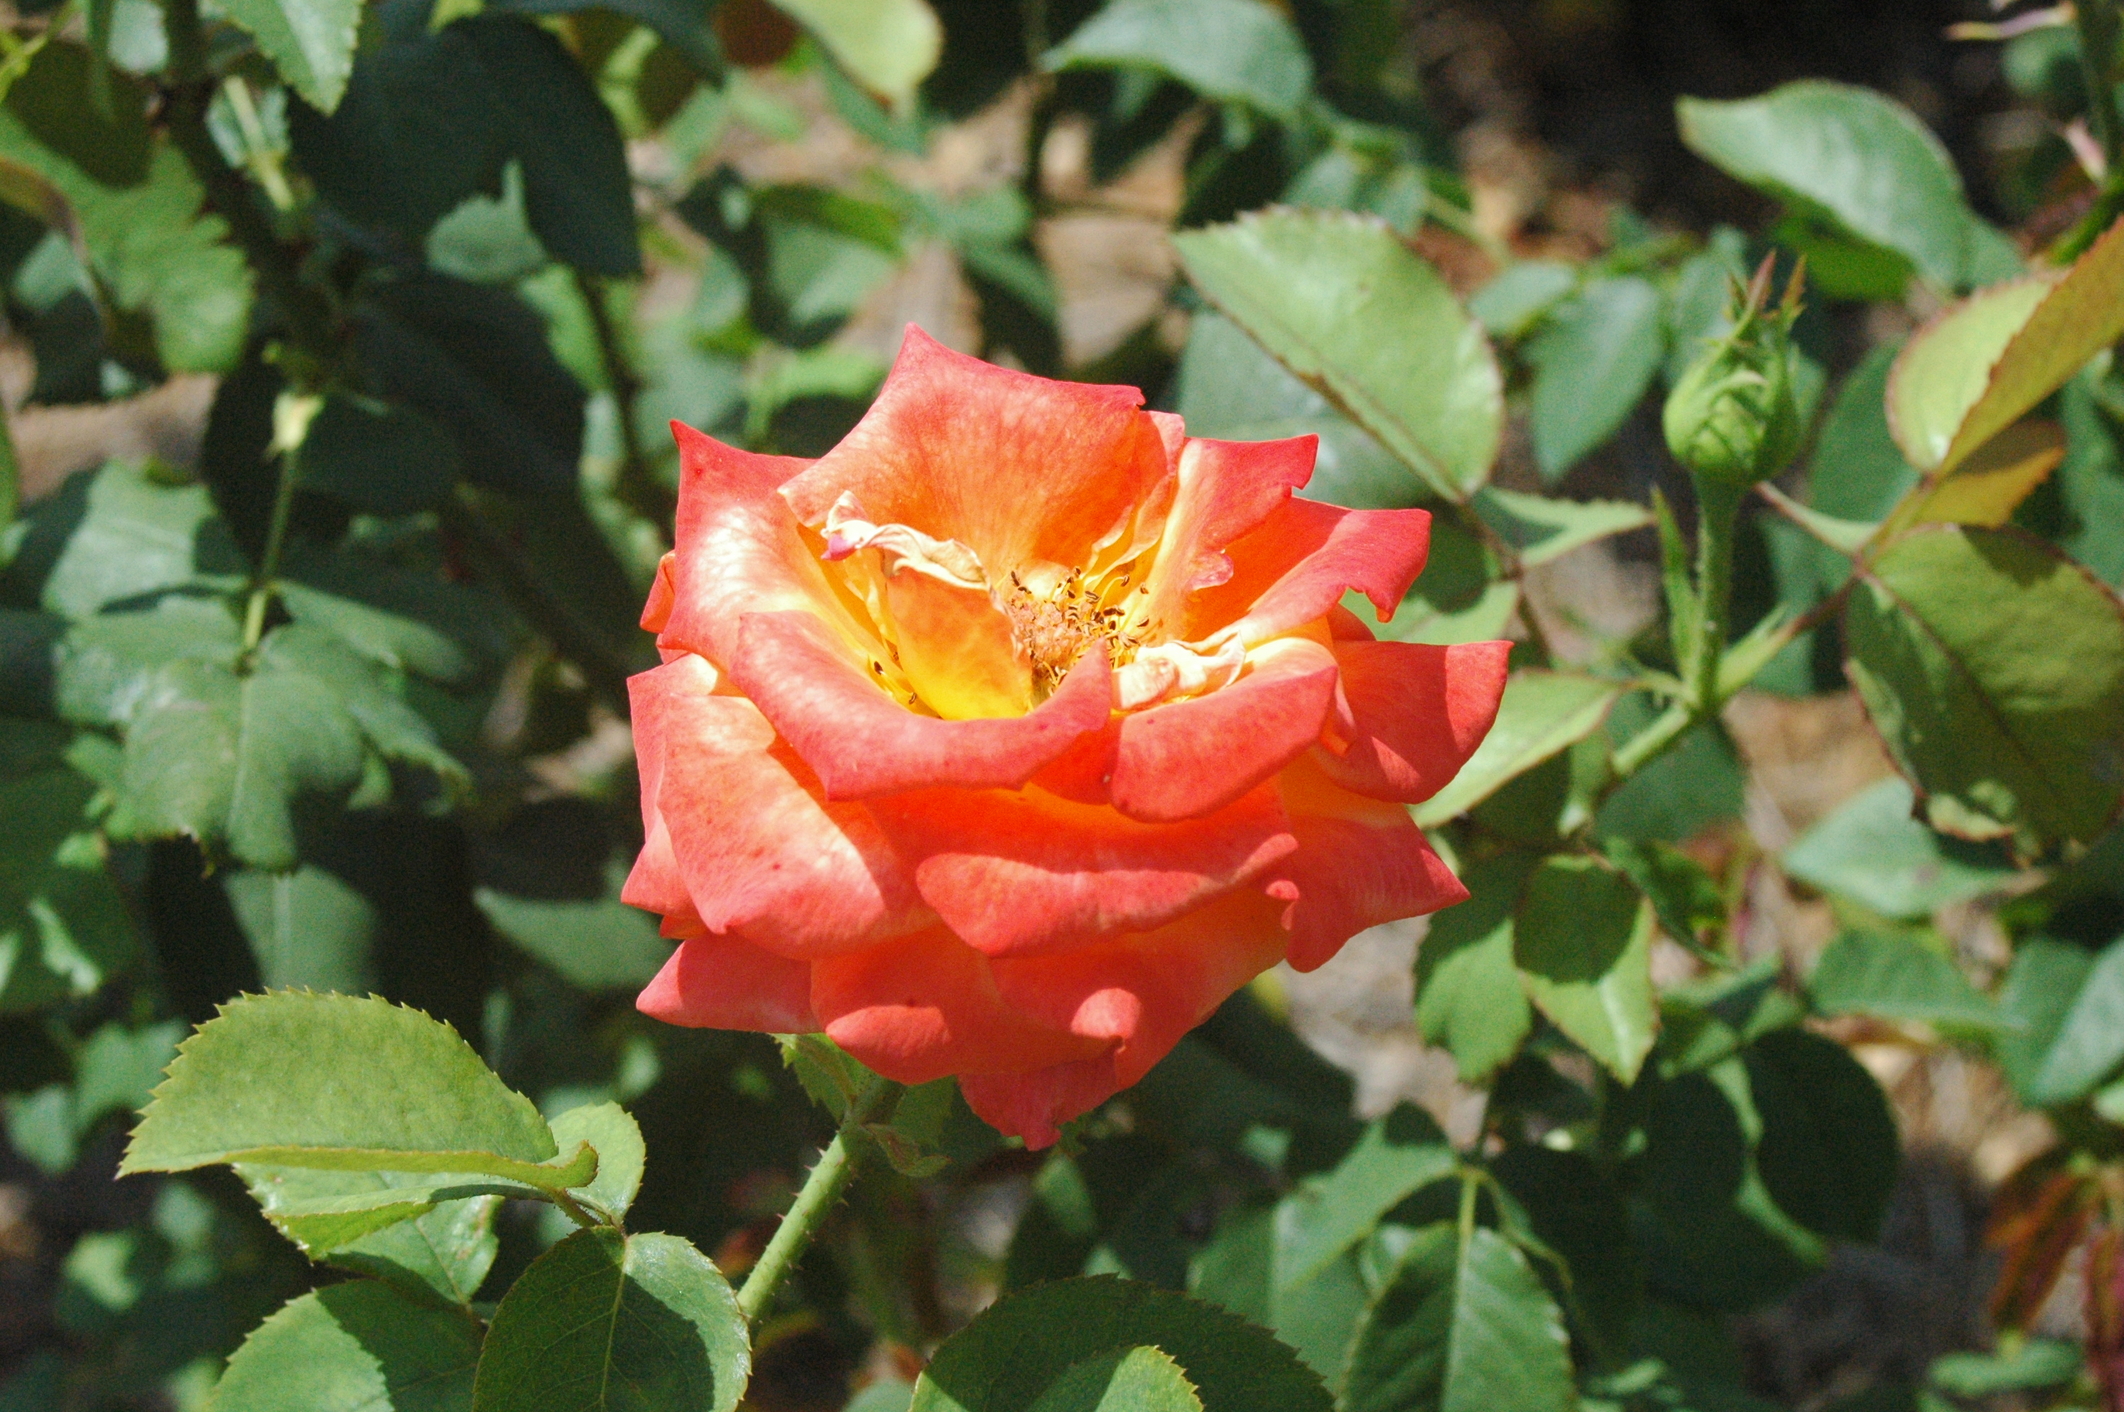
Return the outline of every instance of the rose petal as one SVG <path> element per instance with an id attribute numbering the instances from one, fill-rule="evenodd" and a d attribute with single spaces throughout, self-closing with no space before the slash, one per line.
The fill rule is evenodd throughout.
<path id="1" fill-rule="evenodd" d="M 1081 736 L 1104 726 L 1109 718 L 1110 670 L 1103 648 L 1086 653 L 1047 701 L 1015 718 L 948 721 L 910 711 L 850 664 L 823 624 L 807 613 L 748 614 L 743 623 L 731 678 L 817 774 L 829 800 L 855 799 L 921 787 L 1012 788 L 1022 786 L 1043 766 L 1063 755 Z"/>
<path id="2" fill-rule="evenodd" d="M 1328 777 L 1344 788 L 1378 799 L 1413 804 L 1429 799 L 1458 773 L 1492 726 L 1505 683 L 1511 643 L 1503 641 L 1444 646 L 1405 643 L 1343 641 L 1332 649 L 1340 666 L 1341 708 L 1316 759 Z"/>
<path id="3" fill-rule="evenodd" d="M 1019 1136 L 1031 1151 L 1049 1147 L 1059 1139 L 1061 1126 L 1104 1102 L 1123 1086 L 1115 1076 L 1113 1059 L 1107 1055 L 1020 1073 L 968 1074 L 960 1076 L 960 1092 L 976 1115 L 1003 1134 Z"/>
<path id="4" fill-rule="evenodd" d="M 675 599 L 675 573 L 676 551 L 665 552 L 660 559 L 639 625 L 648 632 L 661 634 L 667 626 Z"/>
<path id="5" fill-rule="evenodd" d="M 1148 618 L 1157 637 L 1188 640 L 1191 601 L 1196 593 L 1230 581 L 1235 567 L 1224 549 L 1262 525 L 1312 474 L 1319 438 L 1309 436 L 1254 444 L 1191 438 L 1184 446 L 1179 460 L 1175 498 L 1148 581 Z"/>
<path id="6" fill-rule="evenodd" d="M 947 720 L 1021 717 L 1032 705 L 1032 672 L 1015 648 L 1010 621 L 996 607 L 987 590 L 966 588 L 910 569 L 882 576 L 882 596 L 890 618 L 897 663 L 921 701 Z"/>
<path id="7" fill-rule="evenodd" d="M 894 367 L 869 411 L 841 443 L 782 489 L 799 521 L 818 527 L 840 495 L 852 491 L 870 521 L 903 524 L 972 547 L 995 584 L 1031 560 L 1087 565 L 1093 547 L 1123 527 L 1169 471 L 1159 426 L 1140 410 L 1143 395 L 1133 388 L 1064 383 L 1003 369 L 947 349 L 910 324 Z"/>
<path id="8" fill-rule="evenodd" d="M 688 656 L 633 678 L 634 719 L 654 746 L 644 777 L 645 798 L 652 789 L 657 819 L 668 833 L 673 861 L 704 924 L 716 933 L 737 929 L 755 943 L 791 957 L 808 958 L 856 948 L 928 924 L 910 874 L 865 808 L 821 800 L 816 781 L 752 704 L 740 697 L 714 694 L 716 674 L 701 658 Z"/>
<path id="9" fill-rule="evenodd" d="M 1093 1057 L 1111 1047 L 1109 1040 L 1082 1038 L 1039 1023 L 1008 1007 L 999 994 L 987 959 L 940 926 L 812 965 L 811 1003 L 829 1037 L 878 1073 L 901 1083 L 924 1083 L 949 1074 L 1031 1068 Z"/>
<path id="10" fill-rule="evenodd" d="M 1352 589 L 1366 594 L 1383 619 L 1395 612 L 1420 572 L 1427 556 L 1430 516 L 1423 510 L 1354 511 L 1294 498 L 1273 512 L 1261 526 L 1228 547 L 1234 570 L 1229 582 L 1196 594 L 1188 630 L 1198 638 L 1220 630 L 1230 630 L 1251 646 L 1323 617 Z"/>
<path id="11" fill-rule="evenodd" d="M 1198 817 L 1228 805 L 1270 777 L 1317 739 L 1333 702 L 1337 667 L 1327 647 L 1296 637 L 1269 644 L 1251 655 L 1248 671 L 1236 681 L 1201 696 L 1140 711 L 1121 718 L 1109 792 L 1116 808 L 1133 818 L 1156 822 Z"/>
<path id="12" fill-rule="evenodd" d="M 1283 959 L 1287 938 L 1280 924 L 1278 902 L 1249 890 L 1230 895 L 1155 930 L 1056 954 L 995 960 L 992 967 L 996 986 L 1007 1004 L 1040 1023 L 1090 1039 L 1114 1041 L 1114 1077 L 1121 1088 L 1137 1082 L 1185 1035 L 1242 985 Z"/>
<path id="13" fill-rule="evenodd" d="M 668 917 L 689 918 L 698 924 L 699 918 L 678 866 L 662 816 L 644 789 L 644 810 L 649 819 L 643 846 L 621 890 L 621 902 Z"/>
<path id="14" fill-rule="evenodd" d="M 660 645 L 698 653 L 725 667 L 733 660 L 743 614 L 801 609 L 819 616 L 845 644 L 842 650 L 848 657 L 882 653 L 869 630 L 848 612 L 831 587 L 815 550 L 777 492 L 781 483 L 808 464 L 800 459 L 759 455 L 734 449 L 675 421 L 671 426 L 681 452 L 681 474 L 667 618 L 660 632 Z"/>
<path id="15" fill-rule="evenodd" d="M 1432 912 L 1465 900 L 1469 892 L 1434 853 L 1403 807 L 1340 790 L 1309 759 L 1296 762 L 1277 779 L 1300 848 L 1275 869 L 1283 879 L 1270 887 L 1270 895 L 1291 902 L 1284 921 L 1290 932 L 1287 959 L 1300 972 L 1313 970 L 1333 957 L 1350 937 L 1375 925 Z"/>
<path id="16" fill-rule="evenodd" d="M 1368 642 L 1376 640 L 1376 633 L 1356 614 L 1339 603 L 1329 610 L 1325 618 L 1333 642 Z"/>
<path id="17" fill-rule="evenodd" d="M 681 1026 L 779 1033 L 810 1032 L 819 1028 L 810 1003 L 810 964 L 785 958 L 732 936 L 700 936 L 684 942 L 636 1000 L 638 1009 L 656 1019 Z"/>
<path id="18" fill-rule="evenodd" d="M 1163 925 L 1255 877 L 1294 850 L 1275 788 L 1265 783 L 1234 803 L 1203 818 L 1151 825 L 1124 818 L 1108 807 L 1076 803 L 1039 791 L 920 790 L 873 801 L 871 807 L 902 854 L 912 863 L 920 894 L 954 933 L 991 958 L 1032 954 Z"/>

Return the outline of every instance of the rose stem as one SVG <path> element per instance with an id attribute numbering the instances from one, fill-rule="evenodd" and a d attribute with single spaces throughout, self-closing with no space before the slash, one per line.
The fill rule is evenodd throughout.
<path id="1" fill-rule="evenodd" d="M 748 1321 L 756 1321 L 771 1302 L 774 1294 L 813 1240 L 823 1219 L 837 1201 L 855 1171 L 848 1143 L 850 1133 L 872 1118 L 898 1085 L 875 1076 L 848 1105 L 835 1135 L 821 1155 L 736 1296 L 739 1308 Z"/>

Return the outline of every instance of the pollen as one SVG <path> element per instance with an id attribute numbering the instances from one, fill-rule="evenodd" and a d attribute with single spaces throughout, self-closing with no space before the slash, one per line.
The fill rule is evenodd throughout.
<path id="1" fill-rule="evenodd" d="M 1036 697 L 1045 698 L 1092 645 L 1105 642 L 1114 666 L 1125 665 L 1148 640 L 1148 588 L 1129 591 L 1130 574 L 1121 572 L 1096 585 L 1080 569 L 1051 566 L 1034 566 L 1010 574 L 1007 590 L 997 596 L 1010 625 L 1014 644 L 1030 665 Z"/>

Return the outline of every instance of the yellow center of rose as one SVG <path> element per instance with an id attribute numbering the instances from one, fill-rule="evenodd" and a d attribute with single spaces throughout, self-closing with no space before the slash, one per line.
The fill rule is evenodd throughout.
<path id="1" fill-rule="evenodd" d="M 1224 633 L 1196 645 L 1153 640 L 1148 554 L 1142 553 L 1089 570 L 1040 560 L 1020 564 L 998 580 L 967 545 L 904 524 L 872 522 L 850 494 L 832 506 L 824 529 L 826 561 L 846 566 L 848 588 L 866 605 L 895 671 L 873 662 L 881 686 L 910 708 L 956 719 L 1017 715 L 1045 700 L 1090 649 L 1103 643 L 1114 674 L 1114 705 L 1124 711 L 1217 689 L 1244 667 L 1244 646 Z"/>

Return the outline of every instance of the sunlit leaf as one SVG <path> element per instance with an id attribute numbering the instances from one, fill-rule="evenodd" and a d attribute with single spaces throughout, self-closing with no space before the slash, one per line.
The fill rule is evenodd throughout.
<path id="1" fill-rule="evenodd" d="M 1194 1384 L 1206 1412 L 1248 1412 L 1268 1406 L 1293 1412 L 1326 1412 L 1331 1401 L 1315 1376 L 1285 1347 L 1260 1330 L 1205 1302 L 1135 1282 L 1099 1277 L 1051 1282 L 1002 1299 L 943 1344 L 917 1383 L 911 1412 L 1029 1412 L 1053 1384 L 1084 1358 L 1146 1344 L 1164 1351 Z"/>
<path id="2" fill-rule="evenodd" d="M 2033 852 L 2058 839 L 2092 839 L 2115 816 L 2124 794 L 2124 610 L 2107 587 L 2039 541 L 2008 531 L 1944 525 L 1919 529 L 1894 542 L 1871 561 L 1844 614 L 1850 674 L 1900 771 L 1916 786 L 1933 827 L 1969 838 L 2009 837 Z"/>
<path id="3" fill-rule="evenodd" d="M 733 1294 L 713 1264 L 687 1241 L 668 1234 L 625 1235 L 607 1226 L 578 1231 L 546 1252 L 511 1287 L 495 1314 L 480 1359 L 471 1405 L 474 1412 L 602 1412 L 614 1408 L 730 1411 L 737 1406 L 750 1374 L 749 1336 Z"/>
<path id="4" fill-rule="evenodd" d="M 1273 211 L 1173 237 L 1183 263 L 1199 290 L 1274 356 L 1416 471 L 1436 492 L 1463 501 L 1487 479 L 1501 436 L 1503 383 L 1486 339 L 1431 266 L 1409 251 L 1383 222 L 1339 212 Z"/>
<path id="5" fill-rule="evenodd" d="M 219 1412 L 456 1412 L 465 1406 L 480 1348 L 480 1325 L 467 1311 L 439 1309 L 414 1301 L 376 1281 L 353 1281 L 301 1296 L 260 1325 L 231 1359 L 208 1404 Z"/>
<path id="6" fill-rule="evenodd" d="M 1428 828 L 1445 822 L 1478 805 L 1507 782 L 1595 732 L 1624 691 L 1622 684 L 1588 676 L 1546 671 L 1522 671 L 1509 678 L 1495 723 L 1479 748 L 1450 783 L 1414 812 L 1418 823 Z"/>
<path id="7" fill-rule="evenodd" d="M 1650 977 L 1650 941 L 1654 929 L 1652 909 L 1627 878 L 1591 858 L 1560 856 L 1548 859 L 1529 878 L 1514 918 L 1514 956 L 1532 1000 L 1552 1022 L 1625 1083 L 1632 1082 L 1652 1046 L 1658 1025 L 1658 1012 Z"/>
<path id="8" fill-rule="evenodd" d="M 1043 57 L 1043 66 L 1052 71 L 1088 67 L 1137 67 L 1164 73 L 1211 100 L 1248 103 L 1279 118 L 1293 118 L 1310 92 L 1312 71 L 1304 46 L 1286 19 L 1260 0 L 1114 0 Z"/>
<path id="9" fill-rule="evenodd" d="M 2090 247 L 2067 272 L 2031 276 L 1988 288 L 1946 311 L 1912 338 L 1897 361 L 1888 392 L 1890 418 L 1898 443 L 1912 464 L 1939 475 L 1953 469 L 2072 377 L 2094 354 L 2124 336 L 2124 222 Z"/>
<path id="10" fill-rule="evenodd" d="M 1461 1239 L 1451 1224 L 1424 1228 L 1369 1311 L 1356 1339 L 1340 1405 L 1347 1412 L 1565 1412 L 1576 1404 L 1567 1340 L 1559 1312 L 1522 1254 L 1495 1231 L 1478 1227 Z"/>

